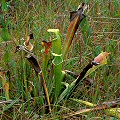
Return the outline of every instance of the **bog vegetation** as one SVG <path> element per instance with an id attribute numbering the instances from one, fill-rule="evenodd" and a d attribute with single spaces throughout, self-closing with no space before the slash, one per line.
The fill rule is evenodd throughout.
<path id="1" fill-rule="evenodd" d="M 109 1 L 111 0 L 85 0 L 83 4 L 81 0 L 68 0 L 64 1 L 50 0 L 2 0 L 0 3 L 0 73 L 0 119 L 5 120 L 9 119 L 20 120 L 63 119 L 69 119 L 98 120 L 96 119 L 115 120 L 120 119 L 120 64 L 119 40 L 120 36 L 120 4 L 119 0 Z"/>

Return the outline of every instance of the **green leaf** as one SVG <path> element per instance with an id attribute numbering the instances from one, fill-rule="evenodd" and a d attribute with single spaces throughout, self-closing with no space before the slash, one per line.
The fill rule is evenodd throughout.
<path id="1" fill-rule="evenodd" d="M 63 61 L 62 57 L 60 56 L 55 56 L 52 62 L 55 66 L 61 64 Z"/>
<path id="2" fill-rule="evenodd" d="M 64 99 L 64 98 L 68 98 L 66 97 L 70 95 L 68 94 L 70 94 L 72 89 L 75 87 L 75 82 L 76 84 L 77 79 L 73 81 L 61 94 L 58 100 L 58 103 Z"/>
<path id="3" fill-rule="evenodd" d="M 96 104 L 90 103 L 90 102 L 77 99 L 71 98 L 71 100 L 76 101 L 76 102 L 84 104 L 88 106 L 92 107 L 96 106 Z"/>
<path id="4" fill-rule="evenodd" d="M 59 29 L 50 29 L 46 30 L 49 32 L 53 32 L 56 36 L 56 38 L 52 40 L 52 47 L 53 53 L 52 53 L 54 57 L 54 60 L 52 61 L 54 65 L 54 72 L 53 79 L 55 82 L 54 81 L 55 85 L 55 89 L 54 94 L 55 92 L 54 98 L 55 102 L 57 100 L 60 94 L 61 90 L 61 83 L 63 78 L 62 71 L 62 63 L 63 61 L 61 51 L 61 46 L 62 48 L 61 43 L 61 36 L 59 32 Z"/>
<path id="5" fill-rule="evenodd" d="M 58 55 L 60 54 L 53 53 L 52 52 L 53 56 L 55 56 L 52 62 L 54 65 L 58 65 L 62 63 L 63 61 L 62 54 Z"/>
<path id="6" fill-rule="evenodd" d="M 7 46 L 6 51 L 5 49 L 4 60 L 6 64 L 7 64 L 12 61 L 11 48 L 11 46 Z"/>
<path id="7" fill-rule="evenodd" d="M 10 35 L 7 28 L 3 28 L 2 31 L 2 38 L 5 42 L 6 41 L 10 40 Z"/>
<path id="8" fill-rule="evenodd" d="M 102 47 L 98 45 L 98 46 L 95 47 L 94 52 L 94 56 L 96 56 L 102 51 Z"/>
<path id="9" fill-rule="evenodd" d="M 7 11 L 7 5 L 5 1 L 6 0 L 2 0 L 2 11 Z"/>

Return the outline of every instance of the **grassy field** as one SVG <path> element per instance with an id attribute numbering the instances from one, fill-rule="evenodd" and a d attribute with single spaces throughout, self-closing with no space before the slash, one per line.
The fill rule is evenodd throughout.
<path id="1" fill-rule="evenodd" d="M 99 105 L 106 101 L 111 101 L 115 99 L 120 97 L 120 0 L 84 0 L 89 6 L 85 11 L 86 18 L 81 22 L 79 27 L 76 32 L 67 56 L 65 60 L 61 55 L 64 49 L 66 38 L 67 33 L 70 22 L 70 17 L 69 12 L 76 10 L 82 1 L 80 0 L 15 0 L 17 1 L 11 0 L 7 3 L 3 0 L 0 3 L 0 69 L 0 120 L 36 120 L 53 119 L 57 120 L 61 119 L 90 120 L 120 120 L 120 100 L 116 111 L 114 115 L 108 111 L 103 109 L 101 110 L 92 110 L 78 114 L 75 113 L 75 112 L 80 110 L 84 110 L 92 107 L 86 104 L 88 103 L 83 104 L 83 101 L 89 102 L 93 104 Z M 78 75 L 79 75 L 86 66 L 98 55 L 103 51 L 110 52 L 110 56 L 108 59 L 107 64 L 101 66 L 93 72 L 86 77 L 92 81 L 92 85 L 85 84 L 82 80 L 74 91 L 71 91 L 66 87 L 73 84 L 70 84 L 77 79 L 69 75 L 67 75 L 60 70 L 68 70 L 73 72 Z M 34 38 L 30 42 L 34 45 L 33 53 L 34 53 L 42 71 L 40 75 L 35 72 L 32 66 L 26 58 L 27 54 L 22 51 L 15 53 L 16 46 L 21 45 L 25 42 L 30 33 L 34 33 Z M 52 43 L 52 52 L 46 55 L 44 52 L 44 47 L 41 41 L 57 41 Z M 46 31 L 49 29 L 59 29 L 60 33 L 50 33 Z M 41 75 L 44 82 L 45 81 L 47 87 L 44 88 L 44 84 L 41 92 Z M 61 41 L 53 40 L 53 38 L 59 39 Z M 73 94 L 68 98 L 69 94 Z M 71 115 L 72 112 L 76 115 Z M 78 101 L 82 99 L 82 102 Z M 63 92 L 66 90 L 68 92 Z"/>

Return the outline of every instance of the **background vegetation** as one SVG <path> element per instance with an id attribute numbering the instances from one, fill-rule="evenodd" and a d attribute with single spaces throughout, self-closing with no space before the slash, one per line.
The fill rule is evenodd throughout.
<path id="1" fill-rule="evenodd" d="M 61 35 L 62 43 L 64 43 L 66 37 L 67 31 L 69 24 L 69 11 L 75 11 L 80 3 L 83 1 L 79 0 L 17 0 L 15 1 L 11 0 L 6 3 L 2 0 L 1 4 L 0 15 L 0 65 L 1 71 L 4 71 L 6 80 L 4 81 L 1 77 L 0 86 L 0 107 L 1 105 L 0 112 L 1 119 L 32 119 L 30 120 L 39 119 L 62 119 L 62 116 L 67 116 L 67 113 L 79 110 L 86 107 L 84 105 L 70 99 L 69 100 L 65 100 L 58 104 L 59 108 L 55 105 L 56 108 L 52 114 L 45 114 L 43 107 L 45 107 L 42 101 L 43 97 L 39 99 L 38 93 L 39 89 L 38 79 L 32 67 L 26 59 L 22 51 L 19 53 L 15 53 L 16 46 L 20 44 L 23 45 L 28 35 L 32 33 L 34 34 L 34 39 L 30 42 L 35 45 L 33 51 L 37 58 L 40 65 L 42 64 L 42 51 L 43 47 L 41 43 L 43 41 L 51 41 L 54 37 L 54 35 L 51 35 L 46 31 L 51 28 L 56 28 L 60 30 Z M 75 35 L 74 40 L 68 54 L 68 57 L 65 61 L 63 65 L 63 70 L 70 70 L 78 74 L 79 74 L 88 63 L 102 51 L 106 51 L 111 53 L 110 58 L 107 65 L 101 67 L 91 74 L 89 77 L 94 82 L 91 87 L 85 86 L 82 82 L 74 93 L 74 98 L 85 100 L 95 104 L 99 104 L 105 101 L 112 100 L 120 96 L 120 33 L 120 0 L 85 0 L 84 2 L 88 4 L 89 8 L 85 11 L 86 19 L 84 23 L 80 25 Z M 106 114 L 102 111 L 94 111 L 81 116 L 82 115 L 72 116 L 67 119 L 82 119 L 93 120 L 97 119 L 101 120 L 106 119 L 117 119 Z M 70 84 L 74 79 L 70 77 L 64 80 Z M 48 85 L 51 85 L 51 77 L 46 82 L 49 88 L 54 87 Z M 5 94 L 7 93 L 6 85 L 9 89 L 9 94 Z M 6 103 L 3 103 L 7 100 L 10 100 Z M 32 95 L 33 95 L 35 99 L 32 99 Z M 65 46 L 62 44 L 63 48 Z M 48 91 L 50 92 L 50 88 Z"/>

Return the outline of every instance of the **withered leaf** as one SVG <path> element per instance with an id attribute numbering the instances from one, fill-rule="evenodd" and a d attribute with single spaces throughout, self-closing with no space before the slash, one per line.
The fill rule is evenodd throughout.
<path id="1" fill-rule="evenodd" d="M 70 12 L 70 24 L 68 28 L 68 31 L 66 37 L 65 46 L 63 52 L 63 57 L 65 57 L 70 47 L 75 34 L 79 26 L 79 25 L 81 22 L 86 16 L 84 14 L 84 10 L 85 10 L 87 5 L 83 3 L 82 3 L 77 10 L 77 11 Z"/>
<path id="2" fill-rule="evenodd" d="M 47 56 L 52 45 L 52 42 L 50 42 L 42 41 L 42 44 L 45 48 L 44 54 L 45 53 Z"/>
<path id="3" fill-rule="evenodd" d="M 30 39 L 33 39 L 33 37 L 34 39 L 33 34 L 30 34 L 27 38 L 27 39 L 24 43 L 25 47 L 30 51 L 34 50 L 33 49 L 33 45 L 30 43 Z"/>
<path id="4" fill-rule="evenodd" d="M 37 74 L 40 73 L 41 70 L 38 62 L 36 58 L 33 54 L 28 54 L 26 57 L 28 60 L 32 65 L 34 69 Z"/>

